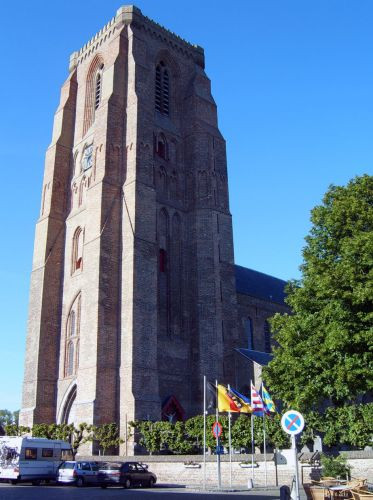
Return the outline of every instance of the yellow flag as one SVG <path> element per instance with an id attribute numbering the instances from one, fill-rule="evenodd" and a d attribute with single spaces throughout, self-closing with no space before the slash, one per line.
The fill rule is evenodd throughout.
<path id="1" fill-rule="evenodd" d="M 218 384 L 217 388 L 218 396 L 218 411 L 221 412 L 251 413 L 251 407 L 239 398 L 232 392 L 227 389 L 224 385 Z"/>

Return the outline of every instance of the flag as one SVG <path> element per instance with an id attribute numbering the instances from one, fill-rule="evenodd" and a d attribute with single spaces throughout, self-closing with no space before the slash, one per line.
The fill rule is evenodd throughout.
<path id="1" fill-rule="evenodd" d="M 232 388 L 230 388 L 230 395 L 240 409 L 240 413 L 252 413 L 252 409 L 250 405 L 250 401 L 249 398 L 248 398 Z"/>
<path id="2" fill-rule="evenodd" d="M 276 408 L 274 403 L 269 393 L 264 386 L 263 382 L 262 385 L 262 398 L 266 414 L 269 415 L 272 413 L 276 413 Z"/>
<path id="3" fill-rule="evenodd" d="M 253 415 L 258 416 L 263 416 L 264 411 L 264 407 L 263 402 L 259 394 L 256 390 L 253 384 L 251 382 L 251 406 L 253 414 Z"/>
<path id="4" fill-rule="evenodd" d="M 217 406 L 217 390 L 215 384 L 212 383 L 208 381 L 206 383 L 206 408 L 207 412 L 215 411 L 215 410 Z"/>
<path id="5" fill-rule="evenodd" d="M 228 389 L 224 385 L 218 384 L 217 388 L 218 396 L 218 411 L 221 412 L 240 412 L 240 408 L 239 408 L 234 400 L 230 395 Z"/>

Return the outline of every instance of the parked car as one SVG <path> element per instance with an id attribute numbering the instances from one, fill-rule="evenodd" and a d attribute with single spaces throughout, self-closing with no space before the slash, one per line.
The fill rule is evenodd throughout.
<path id="1" fill-rule="evenodd" d="M 9 481 L 13 484 L 20 482 L 32 482 L 33 485 L 38 485 L 43 480 L 47 481 L 55 479 L 58 468 L 63 461 L 72 459 L 72 452 L 70 443 L 60 440 L 51 440 L 43 438 L 30 437 L 4 436 L 0 438 L 0 481 Z"/>
<path id="2" fill-rule="evenodd" d="M 137 462 L 115 462 L 111 463 L 107 463 L 100 467 L 99 476 L 99 481 L 102 488 L 112 485 L 120 485 L 125 488 L 129 488 L 136 485 L 142 486 L 153 487 L 157 480 L 156 475 L 148 470 L 148 465 Z"/>
<path id="3" fill-rule="evenodd" d="M 99 469 L 100 463 L 93 461 L 66 461 L 59 467 L 56 479 L 57 483 L 64 484 L 74 484 L 79 487 L 82 487 L 89 484 L 99 484 Z"/>

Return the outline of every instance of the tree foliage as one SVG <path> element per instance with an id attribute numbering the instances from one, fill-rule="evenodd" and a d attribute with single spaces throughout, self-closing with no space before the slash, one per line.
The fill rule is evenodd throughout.
<path id="1" fill-rule="evenodd" d="M 2 409 L 1 411 L 0 409 L 0 424 L 3 428 L 7 425 L 15 424 L 18 425 L 19 410 L 17 411 L 12 412 L 12 411 L 6 409 Z"/>
<path id="2" fill-rule="evenodd" d="M 302 280 L 289 282 L 287 301 L 294 314 L 275 315 L 271 323 L 278 346 L 274 350 L 274 358 L 264 372 L 264 377 L 274 394 L 287 405 L 306 412 L 330 405 L 340 407 L 357 403 L 364 394 L 372 393 L 373 388 L 373 177 L 366 175 L 354 179 L 345 187 L 331 186 L 323 199 L 323 203 L 312 210 L 311 220 L 313 224 L 303 252 Z"/>
<path id="3" fill-rule="evenodd" d="M 103 424 L 99 426 L 93 426 L 92 431 L 92 438 L 97 441 L 99 445 L 102 448 L 104 456 L 108 449 L 112 448 L 116 448 L 125 441 L 120 438 L 119 431 L 118 427 L 116 423 L 109 423 L 107 424 Z"/>
<path id="4" fill-rule="evenodd" d="M 322 473 L 324 477 L 332 477 L 336 478 L 338 477 L 345 478 L 349 479 L 350 475 L 351 467 L 347 464 L 347 460 L 345 456 L 341 455 L 335 457 L 322 454 L 321 457 Z"/>

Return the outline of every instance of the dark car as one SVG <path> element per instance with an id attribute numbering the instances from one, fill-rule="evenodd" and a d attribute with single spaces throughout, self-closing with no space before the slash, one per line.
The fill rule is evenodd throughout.
<path id="1" fill-rule="evenodd" d="M 136 462 L 115 462 L 111 463 L 107 463 L 101 466 L 99 472 L 98 481 L 103 489 L 111 485 L 120 485 L 125 488 L 129 488 L 133 486 L 142 486 L 153 487 L 157 480 L 156 475 L 148 470 L 147 465 Z"/>

